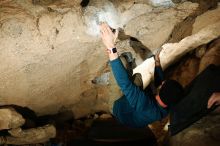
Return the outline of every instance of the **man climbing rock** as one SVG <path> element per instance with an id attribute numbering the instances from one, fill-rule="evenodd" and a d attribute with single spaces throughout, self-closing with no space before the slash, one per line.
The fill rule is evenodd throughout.
<path id="1" fill-rule="evenodd" d="M 117 36 L 117 33 L 113 33 L 110 28 L 105 22 L 100 25 L 101 32 L 101 36 L 104 44 L 106 46 L 110 61 L 110 62 L 114 76 L 124 95 L 114 103 L 113 108 L 113 115 L 122 123 L 129 126 L 134 127 L 143 127 L 155 121 L 160 120 L 166 116 L 167 116 L 168 110 L 163 102 L 158 98 L 156 99 L 151 91 L 149 90 L 144 91 L 143 89 L 135 84 L 130 80 L 129 75 L 122 63 L 115 47 L 115 40 Z M 157 76 L 157 86 L 161 84 L 163 80 L 163 76 L 158 57 L 155 57 L 156 63 L 155 76 Z M 129 57 L 127 53 L 127 61 Z M 139 83 L 141 86 L 140 82 Z"/>
<path id="2" fill-rule="evenodd" d="M 218 77 L 220 73 L 220 67 L 212 65 L 208 67 L 193 80 L 185 90 L 177 81 L 172 80 L 168 80 L 164 81 L 162 69 L 161 70 L 159 55 L 156 55 L 155 60 L 155 67 L 154 76 L 155 86 L 159 89 L 157 94 L 155 97 L 148 89 L 145 91 L 130 80 L 129 75 L 122 63 L 115 47 L 115 40 L 117 36 L 117 33 L 113 33 L 107 23 L 100 23 L 101 34 L 102 40 L 107 49 L 108 54 L 113 73 L 116 80 L 124 95 L 121 98 L 114 102 L 113 109 L 113 115 L 122 123 L 128 126 L 135 127 L 144 127 L 153 122 L 161 119 L 167 116 L 168 112 L 171 112 L 171 123 L 170 127 L 171 135 L 173 135 L 179 132 L 208 113 L 208 112 L 213 110 L 212 105 L 215 103 L 219 104 L 219 98 L 217 98 L 218 92 L 220 92 L 220 86 L 216 84 L 220 82 L 220 78 Z M 207 109 L 207 105 L 211 109 Z M 201 90 L 203 92 L 197 92 Z M 187 119 L 191 118 L 191 120 Z"/>

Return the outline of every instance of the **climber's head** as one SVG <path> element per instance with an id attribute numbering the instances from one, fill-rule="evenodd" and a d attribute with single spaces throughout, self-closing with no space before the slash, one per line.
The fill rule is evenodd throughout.
<path id="1" fill-rule="evenodd" d="M 156 97 L 157 102 L 163 107 L 169 107 L 173 106 L 179 102 L 182 98 L 184 94 L 183 95 L 184 91 L 183 88 L 177 81 L 173 80 L 167 80 L 163 82 L 159 91 L 159 93 Z"/>

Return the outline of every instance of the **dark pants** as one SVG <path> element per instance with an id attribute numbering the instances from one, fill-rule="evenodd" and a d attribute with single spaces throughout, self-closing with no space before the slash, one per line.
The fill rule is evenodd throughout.
<path id="1" fill-rule="evenodd" d="M 173 106 L 170 110 L 170 124 L 169 128 L 171 135 L 174 135 L 186 128 L 207 114 L 215 108 L 215 106 L 214 105 L 211 109 L 207 109 L 207 104 L 210 97 L 214 92 L 220 92 L 220 66 L 210 65 L 194 79 L 185 90 L 185 97 L 177 104 Z"/>

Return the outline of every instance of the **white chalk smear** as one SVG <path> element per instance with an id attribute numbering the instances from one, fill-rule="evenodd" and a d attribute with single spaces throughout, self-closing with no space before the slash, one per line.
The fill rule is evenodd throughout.
<path id="1" fill-rule="evenodd" d="M 84 14 L 83 18 L 86 26 L 86 33 L 92 36 L 96 36 L 95 37 L 100 35 L 99 23 L 102 22 L 107 22 L 112 28 L 116 29 L 120 27 L 122 28 L 125 24 L 135 17 L 136 17 L 145 13 L 147 13 L 151 11 L 152 9 L 150 6 L 141 4 L 136 4 L 131 7 L 129 11 L 130 12 L 126 12 L 122 13 L 117 10 L 113 4 L 113 3 L 107 0 L 105 0 L 103 4 L 102 2 L 103 5 L 95 6 L 87 6 L 85 10 L 84 9 Z M 175 4 L 170 0 L 149 0 L 149 1 L 153 6 L 157 6 L 168 7 L 172 6 Z M 145 8 L 147 9 L 142 9 Z"/>
<path id="2" fill-rule="evenodd" d="M 99 23 L 102 22 L 107 22 L 109 26 L 115 29 L 119 27 L 121 27 L 120 22 L 120 13 L 119 13 L 111 2 L 108 3 L 100 8 L 99 8 L 92 6 L 88 6 L 85 10 L 84 14 L 84 18 L 85 24 L 87 28 L 87 30 L 86 32 L 90 35 L 94 36 L 98 36 L 100 34 Z"/>
<path id="3" fill-rule="evenodd" d="M 171 1 L 173 0 L 149 0 L 152 5 L 154 6 L 158 6 L 169 7 L 174 5 L 175 4 Z"/>

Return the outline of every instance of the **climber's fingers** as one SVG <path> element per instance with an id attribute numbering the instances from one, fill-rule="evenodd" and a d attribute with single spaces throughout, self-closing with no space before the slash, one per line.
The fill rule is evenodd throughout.
<path id="1" fill-rule="evenodd" d="M 214 104 L 220 104 L 220 98 L 219 93 L 213 93 L 209 100 L 208 101 L 207 108 L 211 108 Z"/>

